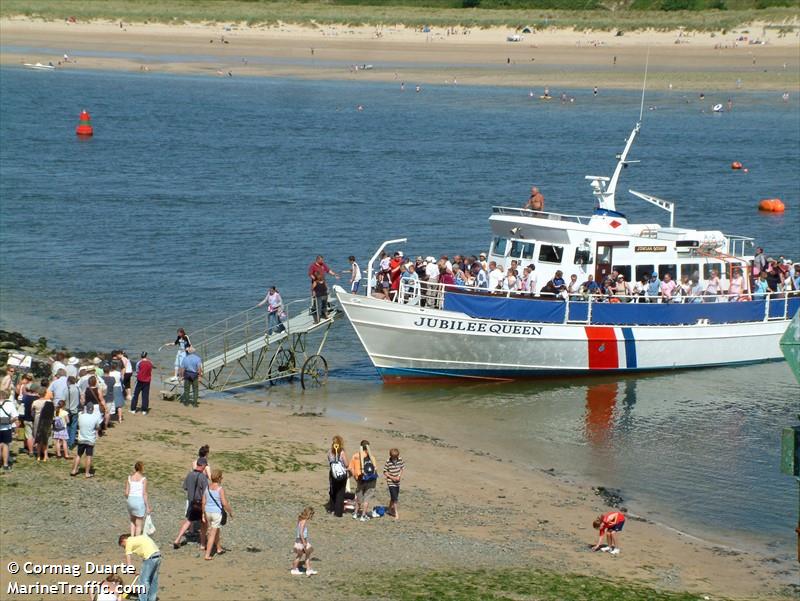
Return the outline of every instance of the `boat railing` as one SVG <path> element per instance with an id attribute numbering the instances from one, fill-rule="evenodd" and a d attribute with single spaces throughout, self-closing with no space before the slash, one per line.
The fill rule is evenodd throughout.
<path id="1" fill-rule="evenodd" d="M 528 217 L 576 223 L 583 225 L 589 224 L 591 217 L 587 216 L 583 216 L 531 210 L 529 209 L 499 206 L 495 206 L 491 208 L 493 214 L 508 215 L 512 215 L 522 217 Z"/>
<path id="2" fill-rule="evenodd" d="M 417 279 L 407 279 L 399 284 L 398 289 L 387 294 L 372 295 L 399 304 L 437 309 L 445 309 L 445 294 L 450 293 L 458 293 L 497 298 L 557 301 L 565 303 L 563 323 L 592 323 L 592 306 L 601 303 L 642 303 L 675 305 L 701 303 L 731 303 L 755 300 L 765 300 L 763 321 L 786 320 L 792 317 L 789 313 L 789 302 L 783 302 L 782 311 L 776 315 L 770 305 L 776 301 L 784 301 L 800 295 L 798 291 L 774 292 L 759 296 L 748 292 L 740 294 L 723 294 L 677 295 L 670 298 L 640 294 L 612 295 L 582 291 L 554 293 L 513 290 L 497 290 L 493 291 L 464 285 L 454 285 L 421 281 Z M 572 306 L 577 303 L 587 306 L 585 311 L 572 311 Z"/>

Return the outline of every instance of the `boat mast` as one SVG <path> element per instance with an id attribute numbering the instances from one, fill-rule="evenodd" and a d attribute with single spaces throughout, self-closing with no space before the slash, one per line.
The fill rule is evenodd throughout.
<path id="1" fill-rule="evenodd" d="M 644 96 L 645 94 L 647 74 L 649 62 L 649 47 L 646 58 L 645 70 L 642 93 L 640 105 L 640 112 L 639 119 L 633 129 L 626 142 L 625 148 L 621 154 L 617 156 L 618 162 L 612 177 L 604 188 L 600 185 L 595 192 L 599 199 L 599 208 L 612 211 L 616 211 L 615 204 L 615 194 L 617 185 L 622 169 L 628 166 L 627 156 L 637 135 L 640 130 L 643 117 Z"/>

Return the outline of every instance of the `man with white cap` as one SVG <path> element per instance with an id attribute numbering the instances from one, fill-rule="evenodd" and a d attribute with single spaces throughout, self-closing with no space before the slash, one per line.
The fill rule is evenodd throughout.
<path id="1" fill-rule="evenodd" d="M 78 366 L 80 362 L 78 358 L 74 356 L 70 356 L 68 360 L 65 368 L 68 377 L 74 377 L 77 381 L 78 375 Z"/>
<path id="2" fill-rule="evenodd" d="M 439 275 L 439 271 L 437 263 L 433 256 L 427 256 L 426 259 L 426 267 L 425 269 L 428 283 L 438 283 Z"/>

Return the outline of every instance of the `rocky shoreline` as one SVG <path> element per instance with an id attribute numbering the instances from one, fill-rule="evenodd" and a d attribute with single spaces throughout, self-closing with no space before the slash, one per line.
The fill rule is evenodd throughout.
<path id="1" fill-rule="evenodd" d="M 18 332 L 12 331 L 0 330 L 0 365 L 5 365 L 11 353 L 20 353 L 30 356 L 32 360 L 31 367 L 28 371 L 37 379 L 51 376 L 51 357 L 57 352 L 61 352 L 68 356 L 74 356 L 82 360 L 90 360 L 97 357 L 103 360 L 110 360 L 110 354 L 96 351 L 89 351 L 71 350 L 63 346 L 58 348 L 50 348 L 47 337 L 40 337 L 35 341 Z"/>

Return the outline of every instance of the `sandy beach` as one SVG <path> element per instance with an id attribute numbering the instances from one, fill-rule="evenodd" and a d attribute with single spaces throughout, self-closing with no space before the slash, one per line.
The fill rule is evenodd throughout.
<path id="1" fill-rule="evenodd" d="M 67 462 L 55 459 L 39 464 L 21 455 L 14 470 L 0 478 L 0 500 L 18 516 L 3 526 L 2 558 L 7 561 L 119 563 L 122 557 L 115 538 L 129 527 L 123 493 L 125 480 L 135 459 L 144 461 L 157 530 L 154 536 L 164 555 L 160 579 L 162 599 L 275 599 L 366 598 L 350 573 L 375 573 L 378 580 L 451 571 L 501 570 L 511 568 L 587 575 L 719 598 L 750 599 L 786 599 L 792 572 L 758 553 L 714 545 L 632 515 L 622 539 L 623 554 L 617 557 L 588 551 L 596 536 L 590 525 L 593 517 L 608 507 L 592 490 L 546 470 L 526 468 L 478 448 L 459 447 L 428 432 L 407 429 L 388 414 L 361 424 L 274 402 L 281 397 L 267 392 L 253 392 L 224 400 L 201 399 L 201 408 L 187 408 L 176 402 L 158 401 L 149 416 L 125 414 L 125 420 L 97 442 L 95 479 L 70 478 Z M 376 455 L 382 459 L 390 447 L 399 446 L 407 467 L 401 495 L 402 520 L 374 519 L 367 524 L 326 516 L 327 480 L 324 455 L 332 434 L 342 434 L 349 455 L 361 438 L 368 438 Z M 225 471 L 225 487 L 236 516 L 224 530 L 224 545 L 230 552 L 205 563 L 196 542 L 174 551 L 170 544 L 178 529 L 184 507 L 181 482 L 202 443 L 211 445 L 210 464 Z M 295 515 L 308 503 L 318 508 L 310 530 L 318 556 L 319 577 L 308 579 L 288 575 Z M 56 582 L 64 577 L 22 575 L 18 582 Z M 385 484 L 379 483 L 377 502 L 387 504 Z M 26 511 L 43 499 L 49 499 L 46 510 Z M 5 595 L 9 574 L 3 570 L 3 598 L 25 598 Z"/>
<path id="2" fill-rule="evenodd" d="M 19 17 L 1 19 L 2 48 L 0 64 L 52 63 L 62 70 L 77 69 L 123 70 L 150 73 L 169 73 L 310 78 L 362 81 L 403 81 L 409 84 L 453 84 L 564 88 L 593 87 L 635 89 L 641 87 L 645 58 L 649 47 L 649 86 L 653 89 L 673 89 L 691 91 L 726 90 L 800 90 L 800 34 L 794 31 L 783 35 L 758 23 L 723 33 L 639 31 L 617 36 L 612 32 L 547 29 L 523 35 L 518 42 L 505 41 L 516 32 L 512 28 L 460 29 L 431 28 L 428 32 L 411 28 L 331 25 L 222 26 L 218 24 L 143 24 L 46 22 Z"/>

